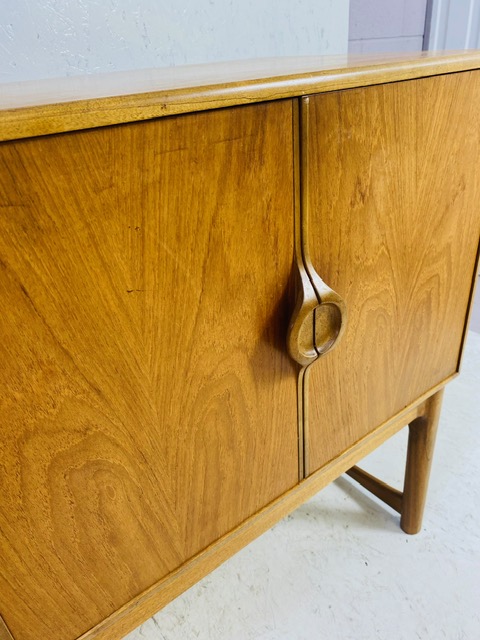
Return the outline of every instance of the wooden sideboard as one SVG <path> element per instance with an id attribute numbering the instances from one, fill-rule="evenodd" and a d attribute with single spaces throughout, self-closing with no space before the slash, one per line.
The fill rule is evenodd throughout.
<path id="1" fill-rule="evenodd" d="M 0 422 L 0 639 L 29 640 L 117 640 L 345 470 L 400 513 L 403 530 L 413 534 L 420 528 L 443 386 L 458 373 L 477 267 L 480 224 L 480 53 L 404 57 L 267 60 L 4 85 L 0 101 Z M 411 426 L 404 491 L 392 489 L 353 465 L 405 425 Z"/>

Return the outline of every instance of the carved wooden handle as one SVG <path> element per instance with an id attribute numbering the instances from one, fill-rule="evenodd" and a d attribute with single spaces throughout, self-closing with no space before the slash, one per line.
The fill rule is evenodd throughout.
<path id="1" fill-rule="evenodd" d="M 308 274 L 303 267 L 299 267 L 298 273 L 299 279 L 299 285 L 297 289 L 297 298 L 289 329 L 287 340 L 288 351 L 291 357 L 302 366 L 306 366 L 326 353 L 336 345 L 345 327 L 346 319 L 346 309 L 345 302 L 337 293 L 327 286 L 314 270 L 310 268 Z"/>
<path id="2" fill-rule="evenodd" d="M 295 261 L 297 272 L 296 302 L 289 328 L 287 339 L 287 345 L 290 356 L 302 366 L 307 366 L 332 349 L 337 343 L 345 328 L 347 312 L 344 300 L 322 280 L 313 267 L 308 252 L 310 237 L 308 226 L 309 217 L 308 212 L 311 202 L 308 179 L 310 172 L 307 160 L 309 158 L 308 145 L 311 140 L 315 139 L 316 133 L 310 134 L 308 130 L 310 120 L 308 116 L 309 98 L 304 97 L 300 114 L 300 129 L 294 133 L 296 151 L 301 163 L 294 165 L 295 179 L 299 187 L 295 194 L 295 223 L 294 227 Z"/>

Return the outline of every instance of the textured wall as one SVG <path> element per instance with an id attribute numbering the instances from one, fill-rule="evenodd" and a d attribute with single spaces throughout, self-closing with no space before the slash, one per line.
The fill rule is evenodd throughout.
<path id="1" fill-rule="evenodd" d="M 351 0 L 350 9 L 349 52 L 356 53 L 402 51 L 418 51 L 422 50 L 425 22 L 427 0 L 367 0 Z"/>
<path id="2" fill-rule="evenodd" d="M 349 0 L 44 0 L 43 0 L 0 0 L 0 82 L 140 68 L 281 55 L 300 55 L 347 52 Z"/>

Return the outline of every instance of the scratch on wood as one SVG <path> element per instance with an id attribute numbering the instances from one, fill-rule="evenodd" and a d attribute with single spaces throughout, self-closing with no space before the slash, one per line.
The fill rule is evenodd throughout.
<path id="1" fill-rule="evenodd" d="M 20 289 L 28 301 L 31 307 L 42 323 L 45 328 L 56 344 L 65 355 L 79 373 L 88 386 L 94 390 L 96 394 L 101 396 L 102 394 L 101 390 L 90 381 L 87 378 L 76 362 L 73 356 L 61 342 L 37 307 L 22 283 L 16 277 Z M 3 639 L 0 635 L 0 640 L 4 640 Z M 17 275 L 13 272 L 14 276 Z"/>

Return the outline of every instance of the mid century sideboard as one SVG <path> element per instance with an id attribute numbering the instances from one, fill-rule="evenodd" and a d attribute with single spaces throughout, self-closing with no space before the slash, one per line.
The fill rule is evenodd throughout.
<path id="1" fill-rule="evenodd" d="M 0 569 L 0 638 L 19 640 L 117 640 L 333 479 L 346 471 L 401 514 L 401 527 L 410 534 L 420 529 L 443 386 L 458 373 L 475 279 L 480 233 L 480 53 L 350 59 L 279 59 L 3 85 L 0 101 Z M 355 466 L 361 458 L 407 424 L 410 430 L 404 490 L 392 489 Z"/>

